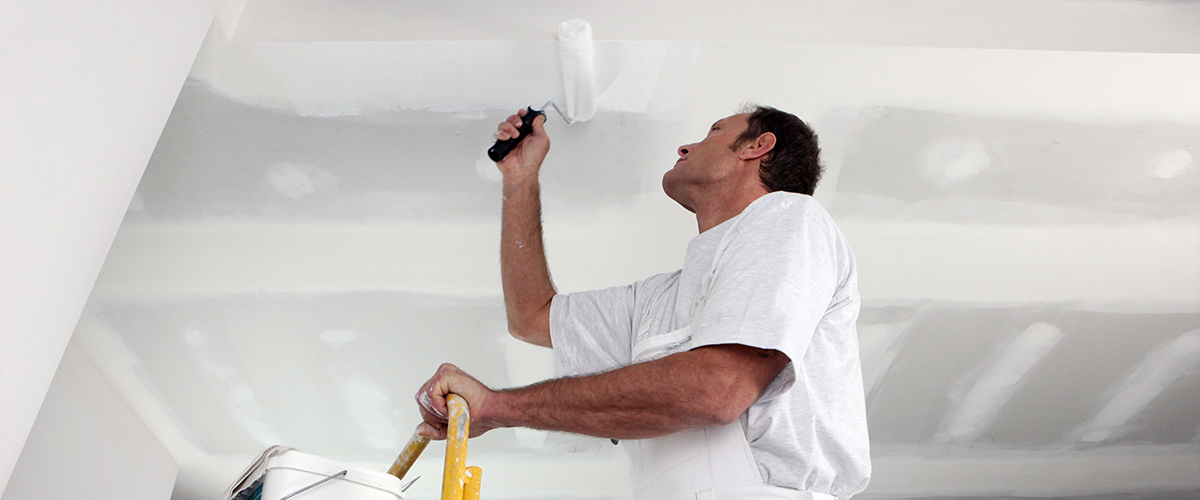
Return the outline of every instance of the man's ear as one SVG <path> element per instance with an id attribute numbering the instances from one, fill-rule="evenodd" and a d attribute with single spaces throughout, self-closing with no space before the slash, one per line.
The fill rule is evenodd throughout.
<path id="1" fill-rule="evenodd" d="M 776 136 L 770 132 L 766 132 L 754 140 L 746 142 L 740 149 L 739 154 L 739 159 L 746 161 L 760 159 L 772 151 L 776 143 Z"/>

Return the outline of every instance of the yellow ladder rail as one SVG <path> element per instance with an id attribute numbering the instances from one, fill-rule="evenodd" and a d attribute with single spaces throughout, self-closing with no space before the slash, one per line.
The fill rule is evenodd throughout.
<path id="1" fill-rule="evenodd" d="M 469 410 L 466 400 L 457 394 L 448 394 L 447 399 L 447 404 L 449 411 L 449 420 L 447 430 L 447 439 L 442 491 L 442 500 L 464 500 L 464 492 L 467 484 L 466 463 L 467 445 L 470 423 Z"/>
<path id="2" fill-rule="evenodd" d="M 464 492 L 464 500 L 479 500 L 481 484 L 482 471 L 480 467 L 474 466 L 468 466 L 466 471 L 467 475 L 467 480 Z"/>

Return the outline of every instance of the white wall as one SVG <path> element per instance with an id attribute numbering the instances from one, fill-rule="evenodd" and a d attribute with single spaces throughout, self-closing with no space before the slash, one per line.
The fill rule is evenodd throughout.
<path id="1" fill-rule="evenodd" d="M 171 495 L 179 468 L 171 456 L 76 343 L 72 342 L 67 349 L 3 496 L 3 500 L 73 500 L 86 498 L 96 500 L 163 500 Z"/>
<path id="2" fill-rule="evenodd" d="M 0 3 L 0 138 L 0 288 L 0 491 L 4 490 L 126 208 L 214 14 L 214 0 L 111 0 L 107 1 L 13 0 Z"/>

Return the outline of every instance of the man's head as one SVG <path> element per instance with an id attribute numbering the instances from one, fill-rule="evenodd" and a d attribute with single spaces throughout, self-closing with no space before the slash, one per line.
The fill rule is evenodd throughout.
<path id="1" fill-rule="evenodd" d="M 741 113 L 747 114 L 747 127 L 729 147 L 734 151 L 768 133 L 775 135 L 775 146 L 760 160 L 759 175 L 764 186 L 770 191 L 787 191 L 812 195 L 822 173 L 819 157 L 818 137 L 809 126 L 795 115 L 770 107 L 758 105 L 748 105 L 740 109 Z"/>
<path id="2" fill-rule="evenodd" d="M 748 106 L 741 113 L 724 118 L 714 123 L 702 141 L 678 147 L 679 158 L 674 167 L 663 176 L 663 186 L 666 194 L 692 212 L 738 213 L 753 200 L 772 191 L 790 191 L 811 195 L 821 174 L 816 136 L 806 124 L 793 115 L 769 107 Z"/>

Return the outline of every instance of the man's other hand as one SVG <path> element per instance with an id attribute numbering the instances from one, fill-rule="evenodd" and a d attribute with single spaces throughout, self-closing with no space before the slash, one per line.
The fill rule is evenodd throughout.
<path id="1" fill-rule="evenodd" d="M 532 125 L 532 132 L 527 136 L 501 161 L 496 164 L 507 181 L 520 181 L 530 175 L 536 176 L 545 157 L 550 147 L 550 141 L 544 129 L 545 114 L 534 118 Z M 518 137 L 522 119 L 529 111 L 521 108 L 518 113 L 510 116 L 498 125 L 497 130 L 494 134 L 495 140 L 505 140 Z"/>
<path id="2" fill-rule="evenodd" d="M 423 436 L 439 440 L 445 439 L 449 413 L 446 398 L 451 393 L 457 394 L 467 401 L 470 417 L 470 437 L 476 437 L 497 426 L 490 426 L 481 418 L 484 414 L 488 399 L 496 394 L 477 380 L 449 363 L 441 365 L 433 377 L 422 386 L 415 396 L 424 423 L 418 426 L 417 432 Z"/>

